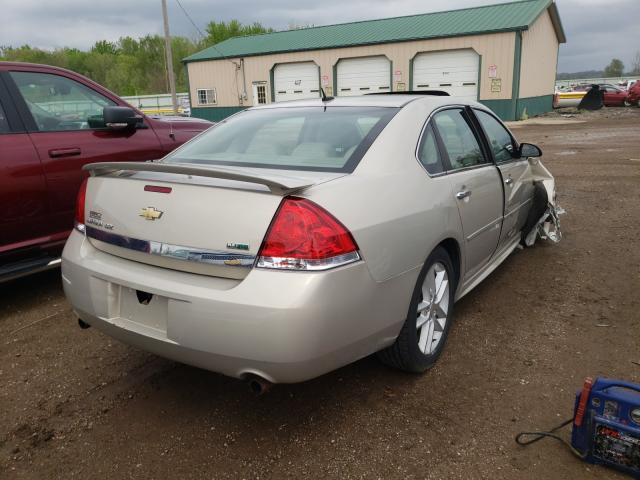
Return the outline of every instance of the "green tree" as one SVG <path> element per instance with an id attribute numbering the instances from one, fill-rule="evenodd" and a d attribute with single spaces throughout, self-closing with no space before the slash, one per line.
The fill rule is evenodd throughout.
<path id="1" fill-rule="evenodd" d="M 18 47 L 0 46 L 0 60 L 36 63 L 58 66 L 72 70 L 88 77 L 120 95 L 134 95 L 168 93 L 168 81 L 163 37 L 156 35 L 148 35 L 141 38 L 123 37 L 115 42 L 104 40 L 98 41 L 87 51 L 70 48 L 62 48 L 49 51 L 25 45 Z M 177 90 L 186 92 L 187 86 L 186 69 L 181 60 L 201 49 L 234 36 L 249 35 L 274 31 L 258 23 L 244 25 L 235 19 L 227 23 L 211 21 L 207 27 L 208 38 L 199 43 L 183 37 L 172 37 L 171 41 Z"/>
<path id="2" fill-rule="evenodd" d="M 101 54 L 109 54 L 114 55 L 118 53 L 118 49 L 117 45 L 111 42 L 104 40 L 102 40 L 95 43 L 91 50 L 93 52 Z"/>
<path id="3" fill-rule="evenodd" d="M 236 19 L 233 19 L 228 22 L 220 21 L 221 22 L 211 21 L 206 27 L 207 37 L 203 40 L 204 46 L 210 46 L 216 44 L 233 37 L 260 34 L 273 32 L 273 28 L 265 27 L 258 22 L 248 25 L 244 25 Z"/>
<path id="4" fill-rule="evenodd" d="M 614 58 L 609 65 L 605 68 L 604 73 L 605 77 L 622 77 L 624 70 L 624 64 L 620 59 Z"/>

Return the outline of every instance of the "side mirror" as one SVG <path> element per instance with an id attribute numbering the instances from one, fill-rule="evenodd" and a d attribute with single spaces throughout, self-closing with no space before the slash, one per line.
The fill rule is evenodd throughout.
<path id="1" fill-rule="evenodd" d="M 519 149 L 519 154 L 520 158 L 541 157 L 542 153 L 541 149 L 537 146 L 532 144 L 526 143 L 521 143 Z"/>
<path id="2" fill-rule="evenodd" d="M 132 108 L 120 106 L 107 106 L 103 108 L 103 116 L 105 127 L 113 129 L 118 129 L 135 128 L 142 119 Z"/>

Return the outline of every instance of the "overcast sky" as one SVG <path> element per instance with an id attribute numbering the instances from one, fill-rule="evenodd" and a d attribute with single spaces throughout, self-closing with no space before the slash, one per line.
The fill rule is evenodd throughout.
<path id="1" fill-rule="evenodd" d="M 142 36 L 148 33 L 162 33 L 161 0 L 110 0 L 105 2 L 92 0 L 0 0 L 0 45 L 18 46 L 24 44 L 50 49 L 65 46 L 86 49 L 99 39 L 116 40 L 122 36 Z M 276 29 L 285 29 L 290 25 L 320 25 L 452 9 L 500 2 L 505 0 L 313 0 L 271 0 L 259 2 L 255 0 L 181 0 L 182 4 L 202 31 L 210 20 L 228 20 L 236 18 L 244 23 L 258 22 Z M 614 56 L 620 58 L 629 69 L 636 51 L 640 51 L 640 0 L 557 0 L 568 41 L 560 50 L 559 72 L 568 72 L 604 68 Z M 168 0 L 172 34 L 199 38 L 196 30 L 177 6 L 176 0 Z"/>

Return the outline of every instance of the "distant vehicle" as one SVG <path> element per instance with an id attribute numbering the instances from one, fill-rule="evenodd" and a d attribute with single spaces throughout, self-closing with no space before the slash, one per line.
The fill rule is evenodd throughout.
<path id="1" fill-rule="evenodd" d="M 628 91 L 628 95 L 626 101 L 628 105 L 634 105 L 640 107 L 640 82 L 635 82 Z"/>
<path id="2" fill-rule="evenodd" d="M 454 302 L 470 292 L 522 243 L 532 245 L 544 224 L 556 224 L 554 179 L 539 160 L 540 148 L 519 141 L 486 106 L 456 97 L 384 94 L 295 101 L 256 107 L 237 114 L 155 163 L 98 163 L 84 167 L 93 173 L 79 193 L 75 229 L 64 248 L 62 266 L 65 292 L 84 328 L 89 324 L 122 341 L 178 361 L 257 382 L 297 382 L 312 378 L 380 350 L 381 360 L 405 371 L 421 372 L 432 366 L 442 352 L 452 321 Z M 560 240 L 557 229 L 546 237 Z"/>
<path id="3" fill-rule="evenodd" d="M 633 79 L 631 80 L 627 80 L 623 82 L 619 82 L 617 86 L 617 87 L 628 91 L 637 81 L 638 80 Z"/>
<path id="4" fill-rule="evenodd" d="M 609 84 L 598 84 L 603 93 L 604 105 L 608 107 L 627 106 L 626 99 L 628 92 L 622 88 Z M 562 101 L 560 106 L 577 106 L 584 95 L 584 93 L 588 91 L 592 88 L 592 84 L 581 84 L 575 86 L 572 92 L 563 93 L 559 95 Z M 576 105 L 572 104 L 577 101 Z"/>
<path id="5" fill-rule="evenodd" d="M 599 86 L 604 95 L 604 102 L 605 106 L 609 107 L 622 106 L 628 106 L 626 102 L 628 93 L 627 91 L 618 87 L 608 84 L 604 84 Z"/>
<path id="6" fill-rule="evenodd" d="M 57 265 L 65 241 L 72 229 L 76 194 L 86 173 L 81 170 L 84 164 L 97 161 L 145 161 L 159 158 L 210 126 L 208 121 L 184 118 L 154 118 L 146 116 L 100 85 L 74 72 L 50 66 L 21 63 L 0 62 L 0 282 Z"/>
<path id="7" fill-rule="evenodd" d="M 554 96 L 554 108 L 577 107 L 580 103 L 586 92 L 587 91 L 563 91 L 557 92 Z"/>

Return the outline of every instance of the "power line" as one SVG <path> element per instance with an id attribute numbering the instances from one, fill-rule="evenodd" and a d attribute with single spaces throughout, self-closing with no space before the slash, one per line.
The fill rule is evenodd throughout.
<path id="1" fill-rule="evenodd" d="M 204 39 L 206 38 L 206 35 L 201 31 L 197 25 L 193 20 L 181 3 L 180 0 L 176 0 L 177 5 L 178 5 L 184 14 L 196 30 L 203 40 Z"/>
<path id="2" fill-rule="evenodd" d="M 241 67 L 244 68 L 243 63 L 237 63 L 230 59 L 214 44 L 210 47 L 219 53 L 222 59 L 227 61 L 234 65 L 235 80 L 235 84 L 238 96 L 241 101 L 240 103 L 245 100 L 246 94 L 246 86 L 243 79 L 243 94 L 241 97 L 238 85 L 238 71 Z M 179 0 L 175 0 L 177 4 L 187 18 L 199 34 L 203 40 L 207 38 L 199 28 Z"/>
<path id="3" fill-rule="evenodd" d="M 207 38 L 199 28 L 188 13 L 181 3 L 180 0 L 176 0 L 176 2 L 184 14 L 197 31 L 203 40 Z M 222 59 L 226 60 L 238 67 L 237 63 L 229 59 L 214 43 L 211 47 L 218 52 Z"/>

